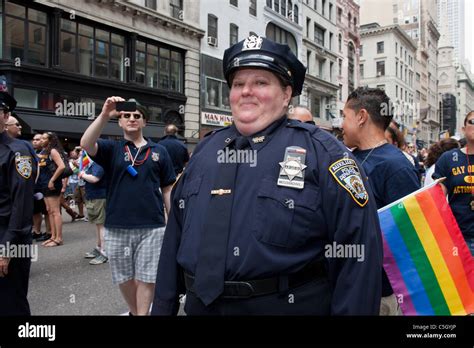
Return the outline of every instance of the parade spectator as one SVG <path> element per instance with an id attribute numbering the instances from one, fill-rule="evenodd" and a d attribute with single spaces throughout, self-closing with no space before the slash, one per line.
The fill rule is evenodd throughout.
<path id="1" fill-rule="evenodd" d="M 42 190 L 42 184 L 39 177 L 35 184 L 34 195 L 34 204 L 33 227 L 33 239 L 37 241 L 45 241 L 51 238 L 51 231 L 50 224 Z M 35 133 L 32 140 L 32 145 L 38 159 L 38 161 L 40 160 L 38 156 L 42 151 L 41 140 L 42 135 L 39 133 Z M 41 232 L 41 229 L 43 217 L 45 222 L 46 232 Z M 38 173 L 39 175 L 39 167 L 38 169 Z"/>
<path id="2" fill-rule="evenodd" d="M 2 248 L 2 254 L 0 254 L 0 316 L 27 316 L 31 314 L 27 297 L 31 262 L 29 255 L 10 255 L 11 247 L 25 249 L 25 245 L 31 249 L 31 241 L 34 186 L 37 168 L 33 156 L 25 143 L 7 135 L 5 129 L 5 124 L 8 120 L 9 114 L 16 107 L 16 100 L 6 92 L 0 92 L 0 244 Z"/>
<path id="3" fill-rule="evenodd" d="M 306 108 L 301 106 L 299 106 L 292 108 L 292 109 L 288 114 L 288 119 L 292 119 L 297 120 L 304 123 L 315 124 L 315 123 L 312 116 L 310 111 Z"/>
<path id="4" fill-rule="evenodd" d="M 454 149 L 443 153 L 436 163 L 433 178 L 436 179 L 443 177 L 447 178 L 441 184 L 446 195 L 447 195 L 450 206 L 468 246 L 474 256 L 474 111 L 470 111 L 465 117 L 462 130 L 466 139 L 466 145 L 459 149 Z"/>
<path id="5" fill-rule="evenodd" d="M 177 137 L 178 128 L 174 125 L 170 124 L 165 127 L 165 136 L 160 140 L 159 144 L 166 148 L 171 158 L 175 172 L 177 177 L 183 170 L 186 164 L 189 160 L 189 156 L 187 148 Z"/>
<path id="6" fill-rule="evenodd" d="M 96 225 L 97 233 L 97 246 L 92 251 L 87 253 L 85 257 L 93 259 L 89 262 L 92 265 L 97 265 L 105 263 L 108 260 L 105 249 L 104 234 L 104 227 L 106 212 L 106 181 L 103 168 L 95 162 L 91 162 L 83 171 L 79 173 L 79 178 L 85 181 L 86 206 L 89 222 Z"/>
<path id="7" fill-rule="evenodd" d="M 359 88 L 350 94 L 343 111 L 344 115 L 343 127 L 344 133 L 344 143 L 350 148 L 356 148 L 353 152 L 354 156 L 358 159 L 368 176 L 370 185 L 374 193 L 378 210 L 379 209 L 417 190 L 420 186 L 414 166 L 407 159 L 401 151 L 394 146 L 386 143 L 385 132 L 389 126 L 392 116 L 383 114 L 384 107 L 390 104 L 390 100 L 383 90 L 372 88 Z M 382 281 L 382 298 L 380 309 L 380 315 L 397 315 L 401 314 L 398 303 L 384 270 Z M 399 143 L 400 139 L 393 139 Z"/>
<path id="8" fill-rule="evenodd" d="M 432 176 L 435 170 L 435 165 L 437 161 L 441 156 L 445 152 L 460 147 L 459 142 L 454 139 L 450 138 L 448 139 L 443 139 L 431 145 L 428 151 L 428 154 L 425 163 L 426 168 L 427 168 L 424 182 L 424 186 L 427 186 L 434 182 Z"/>
<path id="9" fill-rule="evenodd" d="M 165 235 L 157 276 L 152 315 L 176 315 L 181 294 L 186 293 L 185 312 L 189 315 L 370 315 L 379 314 L 382 252 L 380 229 L 373 196 L 366 189 L 366 183 L 353 156 L 330 134 L 313 125 L 287 120 L 290 99 L 301 94 L 306 69 L 288 47 L 261 37 L 251 36 L 225 50 L 223 62 L 224 75 L 230 88 L 230 103 L 234 124 L 211 133 L 197 146 L 190 161 L 173 192 L 173 204 Z M 360 243 L 365 247 L 365 262 L 349 257 L 338 258 L 326 251 L 339 243 L 345 244 Z M 232 161 L 236 153 L 245 153 L 248 160 Z M 341 179 L 342 173 L 350 173 L 351 186 Z M 248 159 L 253 153 L 257 159 L 255 165 Z M 288 302 L 288 294 L 299 300 Z M 222 153 L 228 153 L 230 157 L 221 159 Z"/>
<path id="10" fill-rule="evenodd" d="M 166 148 L 143 137 L 143 130 L 149 117 L 146 109 L 135 101 L 136 111 L 116 111 L 117 104 L 126 101 L 120 97 L 109 97 L 105 102 L 100 114 L 85 132 L 81 140 L 81 145 L 96 163 L 104 168 L 107 184 L 105 232 L 105 243 L 112 273 L 112 279 L 119 287 L 132 315 L 147 315 L 152 301 L 165 224 L 164 205 L 169 212 L 171 188 L 175 180 L 173 165 Z M 104 127 L 113 118 L 118 118 L 118 125 L 123 129 L 123 139 L 115 141 L 98 139 Z"/>
<path id="11" fill-rule="evenodd" d="M 42 185 L 42 193 L 44 197 L 50 222 L 52 237 L 41 244 L 44 246 L 49 247 L 59 246 L 63 244 L 62 227 L 62 219 L 60 211 L 60 199 L 63 183 L 60 177 L 65 168 L 64 162 L 61 156 L 64 152 L 61 144 L 56 134 L 49 132 L 42 134 L 42 140 L 41 144 L 43 149 L 40 155 L 40 181 Z"/>

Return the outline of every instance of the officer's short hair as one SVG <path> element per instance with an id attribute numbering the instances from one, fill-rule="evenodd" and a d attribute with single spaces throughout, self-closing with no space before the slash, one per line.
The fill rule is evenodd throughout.
<path id="1" fill-rule="evenodd" d="M 389 126 L 393 116 L 390 99 L 382 89 L 363 87 L 359 87 L 350 94 L 347 100 L 347 106 L 355 111 L 356 113 L 363 109 L 367 110 L 373 123 L 384 130 Z"/>

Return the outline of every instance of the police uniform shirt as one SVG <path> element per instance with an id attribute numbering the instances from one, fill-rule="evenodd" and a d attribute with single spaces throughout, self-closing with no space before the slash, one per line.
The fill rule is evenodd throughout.
<path id="1" fill-rule="evenodd" d="M 174 183 L 175 175 L 172 163 L 168 153 L 164 147 L 147 139 L 147 144 L 143 146 L 137 158 L 136 163 L 145 160 L 143 164 L 133 166 L 137 172 L 137 176 L 132 176 L 127 170 L 138 150 L 132 142 L 125 140 L 118 141 L 99 139 L 97 156 L 91 156 L 93 160 L 103 167 L 107 179 L 106 216 L 105 227 L 130 229 L 145 228 L 157 228 L 165 226 L 163 199 L 159 187 L 165 187 Z M 126 150 L 127 145 L 132 156 Z"/>
<path id="2" fill-rule="evenodd" d="M 474 155 L 469 155 L 470 175 L 468 173 L 468 164 L 467 155 L 459 149 L 453 149 L 442 154 L 435 165 L 435 173 L 431 176 L 435 179 L 446 177 L 446 179 L 443 183 L 448 192 L 448 201 L 459 227 L 465 238 L 474 238 L 474 213 L 471 209 L 470 204 L 474 183 L 472 180 L 474 177 Z"/>
<path id="3" fill-rule="evenodd" d="M 256 135 L 249 137 L 251 149 L 257 151 L 257 162 L 254 167 L 247 163 L 238 165 L 228 242 L 225 267 L 225 280 L 244 280 L 259 279 L 297 272 L 313 260 L 323 259 L 326 245 L 334 242 L 364 244 L 366 260 L 360 263 L 354 258 L 328 258 L 330 281 L 333 288 L 333 298 L 331 312 L 335 314 L 377 314 L 379 310 L 382 256 L 381 235 L 373 196 L 362 188 L 358 196 L 341 182 L 340 170 L 352 170 L 356 165 L 350 152 L 331 135 L 314 126 L 290 121 L 283 118 Z M 167 315 L 176 314 L 179 306 L 177 297 L 186 291 L 180 279 L 181 269 L 190 274 L 195 274 L 206 210 L 209 203 L 218 166 L 216 155 L 228 139 L 234 139 L 239 135 L 235 127 L 231 126 L 220 130 L 202 140 L 195 150 L 187 167 L 172 193 L 172 208 L 164 239 L 157 276 L 154 302 L 152 314 Z M 286 148 L 297 146 L 306 150 L 306 158 L 300 169 L 305 168 L 301 179 L 305 186 L 301 189 L 277 185 L 285 158 Z"/>
<path id="4" fill-rule="evenodd" d="M 33 201 L 34 187 L 37 169 L 31 154 L 24 142 L 10 137 L 4 132 L 0 134 L 0 244 L 3 245 L 7 242 L 14 243 L 22 242 L 23 243 L 31 240 L 31 235 L 33 208 Z"/>
<path id="5" fill-rule="evenodd" d="M 173 135 L 168 135 L 170 136 L 166 136 L 158 143 L 166 148 L 172 160 L 176 175 L 178 175 L 183 169 L 185 165 L 189 160 L 189 155 L 186 147 L 177 137 Z"/>

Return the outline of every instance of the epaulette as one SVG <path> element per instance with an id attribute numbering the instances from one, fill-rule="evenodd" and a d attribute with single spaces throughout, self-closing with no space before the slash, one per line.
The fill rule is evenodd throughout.
<path id="1" fill-rule="evenodd" d="M 205 138 L 211 135 L 217 134 L 216 133 L 230 128 L 230 126 L 225 126 L 227 127 L 223 127 L 209 132 L 205 134 L 203 138 Z"/>

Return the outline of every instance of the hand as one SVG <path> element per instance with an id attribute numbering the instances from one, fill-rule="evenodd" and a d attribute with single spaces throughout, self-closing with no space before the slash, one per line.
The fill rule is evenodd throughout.
<path id="1" fill-rule="evenodd" d="M 81 171 L 78 175 L 78 178 L 81 179 L 82 179 L 85 174 L 85 171 Z"/>
<path id="2" fill-rule="evenodd" d="M 67 188 L 63 186 L 61 190 L 61 193 L 65 193 L 66 189 Z"/>
<path id="3" fill-rule="evenodd" d="M 48 183 L 48 187 L 50 190 L 54 190 L 54 182 L 50 180 Z"/>
<path id="4" fill-rule="evenodd" d="M 116 111 L 116 102 L 121 102 L 126 100 L 121 97 L 115 96 L 107 98 L 107 99 L 104 104 L 102 110 L 101 115 L 103 115 L 109 119 L 111 119 L 115 117 L 118 117 L 120 113 Z"/>
<path id="5" fill-rule="evenodd" d="M 5 257 L 0 257 L 0 277 L 5 277 L 8 273 L 8 267 L 10 259 Z"/>

